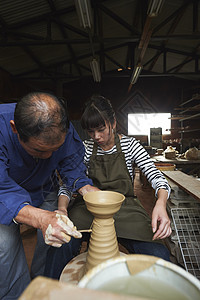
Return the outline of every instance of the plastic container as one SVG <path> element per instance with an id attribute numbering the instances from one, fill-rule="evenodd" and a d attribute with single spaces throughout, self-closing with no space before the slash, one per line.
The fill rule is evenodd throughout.
<path id="1" fill-rule="evenodd" d="M 172 263 L 164 261 L 164 260 L 153 256 L 132 254 L 134 255 L 127 255 L 108 260 L 92 269 L 81 279 L 78 285 L 80 287 L 96 290 L 101 290 L 119 294 L 128 295 L 147 299 L 178 300 L 200 300 L 200 281 L 195 277 L 180 267 Z"/>

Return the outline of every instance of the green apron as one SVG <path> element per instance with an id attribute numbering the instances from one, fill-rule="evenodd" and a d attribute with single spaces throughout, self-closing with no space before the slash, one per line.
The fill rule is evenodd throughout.
<path id="1" fill-rule="evenodd" d="M 116 232 L 118 237 L 138 240 L 147 241 L 152 241 L 153 235 L 151 225 L 151 219 L 143 207 L 138 199 L 134 197 L 133 184 L 128 170 L 126 165 L 124 153 L 121 151 L 121 147 L 118 135 L 115 136 L 115 141 L 117 152 L 113 154 L 97 155 L 97 144 L 94 144 L 93 151 L 90 159 L 89 168 L 89 176 L 92 180 L 94 185 L 95 186 L 102 190 L 115 191 L 121 193 L 126 197 L 119 211 L 114 215 Z M 77 227 L 79 229 L 89 229 L 92 223 L 93 217 L 89 211 L 88 211 L 82 198 L 78 196 L 69 212 L 69 217 Z"/>

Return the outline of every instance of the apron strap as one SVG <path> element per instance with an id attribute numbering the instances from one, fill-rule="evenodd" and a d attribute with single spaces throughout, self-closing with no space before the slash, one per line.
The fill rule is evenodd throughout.
<path id="1" fill-rule="evenodd" d="M 117 150 L 117 152 L 121 152 L 121 146 L 118 134 L 116 132 L 115 134 L 115 143 Z"/>
<path id="2" fill-rule="evenodd" d="M 93 148 L 93 149 L 91 157 L 96 155 L 97 154 L 97 150 L 98 146 L 94 141 Z"/>

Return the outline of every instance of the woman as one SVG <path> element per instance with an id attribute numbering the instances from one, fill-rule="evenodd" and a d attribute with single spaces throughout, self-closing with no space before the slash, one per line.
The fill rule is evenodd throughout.
<path id="1" fill-rule="evenodd" d="M 169 252 L 163 244 L 161 240 L 169 236 L 171 233 L 170 221 L 166 211 L 166 203 L 170 192 L 170 188 L 165 178 L 159 170 L 157 169 L 146 151 L 135 138 L 116 133 L 116 121 L 115 114 L 111 105 L 110 101 L 101 96 L 93 96 L 87 105 L 82 117 L 81 122 L 82 127 L 86 130 L 91 139 L 84 142 L 85 150 L 85 154 L 84 161 L 87 167 L 88 175 L 93 181 L 94 186 L 102 190 L 115 191 L 124 194 L 126 198 L 122 205 L 120 210 L 114 215 L 117 236 L 120 243 L 131 253 L 144 254 L 157 256 L 169 261 Z M 152 221 L 138 199 L 134 196 L 133 183 L 134 177 L 133 162 L 143 172 L 154 189 L 157 200 L 152 213 Z M 85 229 L 91 226 L 93 218 L 87 209 L 83 200 L 79 198 L 74 201 L 73 207 L 69 210 L 69 217 L 77 227 L 79 229 Z M 58 252 L 62 252 L 67 246 L 70 251 L 69 255 L 75 254 L 79 243 L 74 239 L 70 245 L 61 247 Z M 65 197 L 61 196 L 59 207 L 63 207 Z M 60 194 L 65 194 L 65 190 L 62 186 Z M 65 263 L 69 261 L 65 254 Z M 53 253 L 58 250 L 52 250 Z"/>

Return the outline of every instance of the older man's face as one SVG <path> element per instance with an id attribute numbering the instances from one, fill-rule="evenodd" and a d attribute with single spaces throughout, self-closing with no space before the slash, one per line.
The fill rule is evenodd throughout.
<path id="1" fill-rule="evenodd" d="M 66 134 L 64 133 L 62 133 L 60 137 L 59 141 L 54 144 L 46 144 L 44 141 L 44 140 L 36 138 L 37 137 L 31 137 L 28 142 L 23 142 L 23 141 L 19 139 L 19 141 L 22 146 L 27 152 L 30 155 L 36 158 L 45 159 L 47 159 L 51 157 L 53 152 L 57 151 L 63 144 L 65 140 Z"/>

